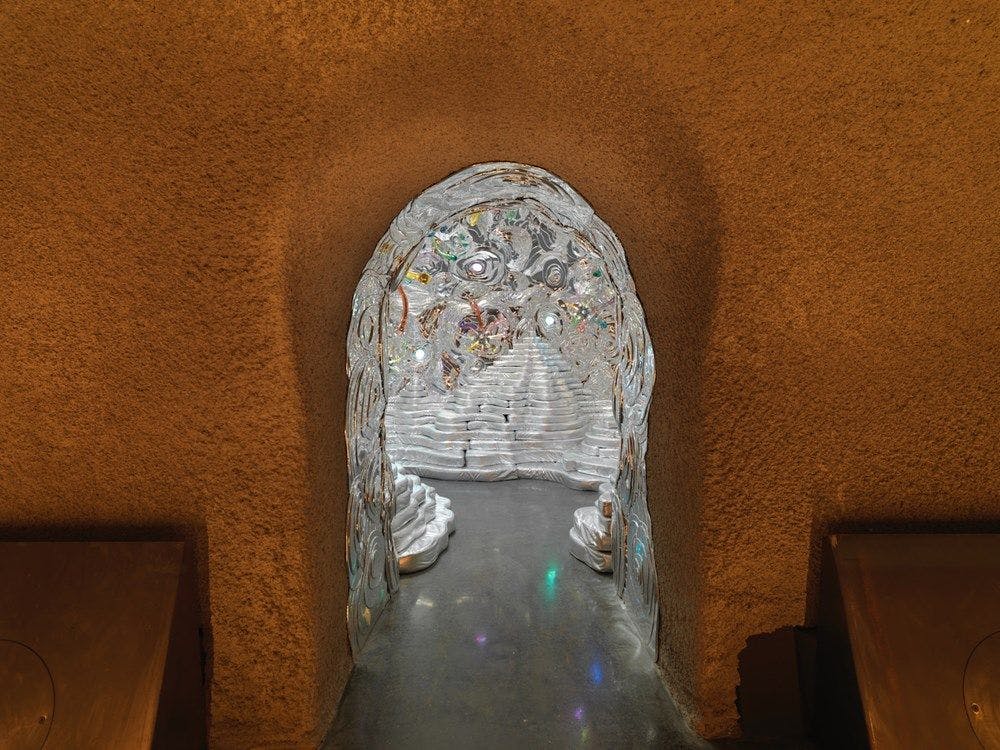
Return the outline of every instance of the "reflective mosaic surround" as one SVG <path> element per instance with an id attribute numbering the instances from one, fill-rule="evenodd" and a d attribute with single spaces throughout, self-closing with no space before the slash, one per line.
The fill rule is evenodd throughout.
<path id="1" fill-rule="evenodd" d="M 386 449 L 385 417 L 387 398 L 418 377 L 428 389 L 445 394 L 495 360 L 530 326 L 552 344 L 582 380 L 613 394 L 614 415 L 621 427 L 622 447 L 611 523 L 613 572 L 617 588 L 644 640 L 655 652 L 658 611 L 656 579 L 646 495 L 645 459 L 648 415 L 654 374 L 653 353 L 642 310 L 619 240 L 585 201 L 562 180 L 539 168 L 507 162 L 472 166 L 421 193 L 396 217 L 365 269 L 354 296 L 348 343 L 348 391 L 346 431 L 350 492 L 347 545 L 349 582 L 348 631 L 356 653 L 399 582 L 390 524 L 396 508 L 392 473 Z"/>
<path id="2" fill-rule="evenodd" d="M 392 396 L 411 379 L 420 379 L 431 391 L 450 392 L 506 353 L 516 338 L 532 328 L 555 347 L 581 380 L 597 390 L 609 391 L 612 367 L 617 350 L 616 338 L 618 297 L 598 253 L 587 236 L 557 222 L 543 207 L 514 201 L 473 206 L 430 230 L 420 242 L 412 263 L 390 299 L 391 335 L 386 338 L 388 396 Z"/>

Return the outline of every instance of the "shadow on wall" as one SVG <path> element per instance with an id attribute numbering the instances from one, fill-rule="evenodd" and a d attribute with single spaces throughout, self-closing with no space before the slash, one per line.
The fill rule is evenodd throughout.
<path id="1" fill-rule="evenodd" d="M 558 104 L 594 94 L 573 89 L 587 84 L 570 81 L 548 107 L 539 109 L 537 102 L 546 98 L 544 85 L 528 74 L 519 79 L 523 99 L 484 98 L 475 116 L 436 105 L 416 92 L 393 91 L 392 116 L 383 125 L 374 110 L 366 120 L 326 126 L 315 133 L 316 145 L 297 182 L 287 188 L 278 211 L 286 223 L 289 313 L 309 447 L 308 463 L 315 515 L 309 523 L 323 526 L 321 570 L 329 571 L 315 616 L 332 639 L 326 654 L 330 684 L 319 688 L 330 713 L 351 669 L 345 617 L 347 586 L 344 557 L 347 487 L 344 439 L 345 347 L 353 289 L 380 236 L 406 202 L 449 174 L 474 163 L 508 159 L 548 169 L 578 190 L 623 242 L 658 357 L 647 458 L 649 507 L 657 558 L 661 607 L 660 661 L 679 702 L 696 727 L 700 722 L 696 713 L 698 644 L 695 628 L 699 609 L 698 514 L 704 451 L 702 373 L 715 303 L 722 229 L 716 196 L 695 141 L 667 108 L 642 107 L 641 76 L 623 67 L 608 84 L 636 107 L 595 112 Z M 429 80 L 440 61 L 427 60 Z"/>
<path id="2" fill-rule="evenodd" d="M 703 728 L 700 694 L 701 647 L 705 624 L 698 621 L 704 596 L 700 562 L 701 506 L 706 449 L 705 363 L 716 307 L 722 228 L 718 199 L 694 139 L 663 109 L 652 114 L 648 164 L 657 169 L 651 191 L 637 195 L 646 212 L 662 212 L 653 236 L 645 226 L 646 236 L 619 235 L 626 246 L 657 354 L 657 376 L 651 408 L 649 448 L 647 459 L 651 519 L 656 545 L 661 607 L 660 662 L 679 706 L 697 730 Z"/>

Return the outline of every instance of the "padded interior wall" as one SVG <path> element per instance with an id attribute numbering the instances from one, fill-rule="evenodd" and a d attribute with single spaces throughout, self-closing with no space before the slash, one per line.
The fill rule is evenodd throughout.
<path id="1" fill-rule="evenodd" d="M 343 349 L 353 288 L 379 237 L 406 200 L 452 171 L 482 160 L 513 159 L 544 166 L 578 188 L 624 242 L 656 347 L 657 377 L 650 424 L 649 491 L 662 608 L 660 661 L 698 726 L 711 735 L 736 731 L 737 655 L 749 636 L 812 618 L 820 541 L 831 524 L 980 526 L 997 517 L 998 342 L 997 9 L 991 1 L 815 5 L 689 3 L 669 5 L 375 2 L 359 7 L 304 7 L 266 2 L 108 5 L 26 0 L 0 8 L 0 442 L 0 521 L 7 535 L 51 528 L 175 528 L 195 540 L 211 651 L 213 739 L 218 747 L 313 743 L 328 724 L 349 671 L 343 565 L 345 506 Z"/>
<path id="2" fill-rule="evenodd" d="M 555 347 L 535 335 L 527 333 L 515 340 L 511 349 L 454 391 L 440 396 L 423 388 L 407 388 L 389 399 L 386 414 L 387 450 L 392 458 L 421 477 L 478 481 L 492 481 L 519 477 L 550 479 L 581 489 L 597 489 L 601 483 L 616 481 L 621 440 L 619 426 L 613 415 L 611 390 L 585 386 L 564 362 Z"/>

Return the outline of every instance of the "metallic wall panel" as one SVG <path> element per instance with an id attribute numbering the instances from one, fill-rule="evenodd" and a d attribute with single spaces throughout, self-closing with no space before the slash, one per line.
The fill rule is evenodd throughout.
<path id="1" fill-rule="evenodd" d="M 25 688 L 18 707 L 0 709 L 0 738 L 11 729 L 3 724 L 5 712 L 32 717 L 40 725 L 47 723 L 46 748 L 145 748 L 153 746 L 154 735 L 183 738 L 183 748 L 204 745 L 204 713 L 200 673 L 186 681 L 173 674 L 168 683 L 185 691 L 191 711 L 180 717 L 163 704 L 163 679 L 176 665 L 199 666 L 198 657 L 171 650 L 171 666 L 166 665 L 178 600 L 184 550 L 183 543 L 133 542 L 0 542 L 0 643 L 21 643 L 37 656 L 38 664 L 15 657 L 9 648 L 0 650 L 0 701 L 10 680 L 23 680 Z M 44 708 L 44 683 L 38 663 L 51 678 L 54 700 L 50 708 Z M 158 727 L 158 713 L 186 726 L 169 733 Z M 197 631 L 186 643 L 196 649 Z"/>
<path id="2" fill-rule="evenodd" d="M 851 704 L 842 697 L 855 688 L 866 734 L 857 744 L 881 750 L 911 750 L 947 748 L 956 750 L 1000 747 L 995 742 L 997 687 L 1000 682 L 1000 662 L 988 636 L 1000 630 L 1000 535 L 869 535 L 832 536 L 829 578 L 836 580 L 836 591 L 823 602 L 819 640 L 826 656 L 821 662 L 819 710 L 826 713 L 822 734 L 828 746 L 850 747 L 837 740 L 840 725 L 851 724 L 851 716 L 837 715 L 835 707 Z M 976 730 L 970 720 L 971 705 L 966 701 L 977 702 L 980 718 Z M 852 665 L 836 664 L 838 659 L 851 659 Z M 835 645 L 838 637 L 844 641 L 840 650 Z"/>

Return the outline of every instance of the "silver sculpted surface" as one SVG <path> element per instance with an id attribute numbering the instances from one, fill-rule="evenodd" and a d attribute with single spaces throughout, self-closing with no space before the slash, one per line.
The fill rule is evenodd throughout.
<path id="1" fill-rule="evenodd" d="M 420 571 L 433 564 L 448 545 L 450 535 L 454 530 L 454 517 L 450 499 L 438 494 L 435 488 L 423 482 L 418 475 L 404 472 L 397 463 L 392 462 L 394 482 L 395 510 L 391 523 L 393 541 L 397 556 L 400 573 L 411 573 Z"/>
<path id="2" fill-rule="evenodd" d="M 601 494 L 610 501 L 610 553 L 593 546 L 607 547 L 604 524 L 590 512 L 577 518 L 577 536 L 610 560 L 617 589 L 644 641 L 655 651 L 658 611 L 655 568 L 646 497 L 645 459 L 649 408 L 654 375 L 653 352 L 645 320 L 620 242 L 582 197 L 556 176 L 534 167 L 509 162 L 471 166 L 421 193 L 394 220 L 365 269 L 354 296 L 348 340 L 348 391 L 346 432 L 350 497 L 346 552 L 349 576 L 348 629 L 355 654 L 398 584 L 399 566 L 391 526 L 396 513 L 395 474 L 387 450 L 386 411 L 389 398 L 433 395 L 444 400 L 458 384 L 472 381 L 512 349 L 522 336 L 539 336 L 556 349 L 573 374 L 593 392 L 611 392 L 612 421 L 620 428 L 621 444 L 617 471 L 612 470 L 613 491 Z"/>
<path id="3" fill-rule="evenodd" d="M 610 386 L 596 394 L 580 381 L 555 347 L 529 330 L 515 339 L 509 349 L 442 399 L 428 392 L 423 380 L 416 378 L 389 400 L 386 419 L 389 454 L 408 471 L 425 478 L 478 481 L 524 478 L 550 479 L 578 489 L 598 489 L 602 482 L 614 481 L 618 471 L 621 434 L 612 414 Z"/>

